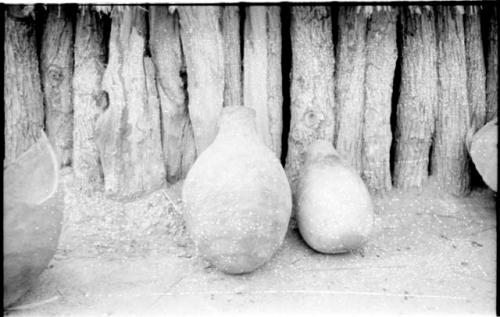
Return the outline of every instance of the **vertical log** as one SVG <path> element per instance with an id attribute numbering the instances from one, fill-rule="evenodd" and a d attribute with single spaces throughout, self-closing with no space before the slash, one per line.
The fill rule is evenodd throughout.
<path id="1" fill-rule="evenodd" d="M 335 121 L 334 116 L 334 66 L 335 62 L 332 32 L 332 20 L 330 8 L 322 6 L 293 6 L 291 12 L 292 76 L 291 81 L 291 119 L 286 169 L 292 188 L 295 188 L 297 179 L 304 162 L 304 155 L 310 143 L 318 139 L 323 139 L 333 143 L 333 137 Z"/>
<path id="2" fill-rule="evenodd" d="M 66 166 L 71 164 L 72 153 L 73 115 L 72 92 L 72 82 L 74 57 L 74 28 L 73 24 L 75 19 L 73 8 L 68 5 L 47 5 L 47 18 L 45 22 L 40 55 L 41 65 L 42 86 L 44 93 L 46 124 L 46 129 L 49 139 L 53 145 L 61 165 Z"/>
<path id="3" fill-rule="evenodd" d="M 487 122 L 493 119 L 497 115 L 498 107 L 498 32 L 498 15 L 497 6 L 487 8 L 491 10 L 488 25 L 489 25 L 488 32 L 487 68 L 486 96 L 487 100 L 486 120 Z"/>
<path id="4" fill-rule="evenodd" d="M 256 110 L 256 124 L 258 134 L 270 149 L 280 158 L 281 152 L 282 112 L 283 97 L 282 92 L 281 65 L 281 29 L 280 8 L 276 6 L 248 6 L 246 10 L 246 16 L 244 30 L 245 37 L 244 48 L 244 105 Z"/>
<path id="5" fill-rule="evenodd" d="M 240 16 L 239 7 L 236 5 L 228 5 L 223 7 L 223 23 L 222 27 L 223 31 L 224 51 L 224 72 L 225 76 L 224 93 L 224 107 L 235 105 L 242 106 L 242 85 L 241 76 L 242 78 L 241 59 L 240 30 Z"/>
<path id="6" fill-rule="evenodd" d="M 471 126 L 472 132 L 475 132 L 485 124 L 486 114 L 486 83 L 485 64 L 482 41 L 481 34 L 481 26 L 479 6 L 468 6 L 465 11 L 464 20 L 465 43 L 466 61 L 467 83 L 468 103 L 470 112 Z"/>
<path id="7" fill-rule="evenodd" d="M 362 135 L 362 176 L 371 192 L 383 192 L 391 188 L 390 158 L 390 151 L 392 136 L 390 121 L 392 104 L 393 81 L 397 57 L 396 30 L 396 10 L 390 7 L 381 9 L 377 6 L 377 10 L 373 12 L 367 26 L 365 85 L 365 98 L 364 121 Z"/>
<path id="8" fill-rule="evenodd" d="M 434 9 L 416 6 L 402 8 L 401 13 L 402 58 L 401 65 L 401 80 L 400 93 L 397 108 L 397 119 L 395 135 L 395 145 L 394 186 L 405 189 L 413 187 L 421 187 L 428 177 L 430 151 L 435 127 L 434 122 L 435 110 L 437 103 L 437 55 L 435 21 Z"/>
<path id="9" fill-rule="evenodd" d="M 4 103 L 5 125 L 4 135 L 5 149 L 5 159 L 4 164 L 14 160 L 38 140 L 44 125 L 43 98 L 39 73 L 35 27 L 33 18 L 24 14 L 23 10 L 26 6 L 12 5 L 4 9 L 5 25 L 4 58 Z"/>
<path id="10" fill-rule="evenodd" d="M 465 144 L 465 138 L 469 122 L 469 110 L 467 98 L 467 82 L 463 17 L 458 7 L 446 6 L 438 6 L 437 11 L 436 25 L 438 49 L 438 105 L 436 121 L 436 133 L 431 165 L 431 173 L 436 176 L 438 183 L 443 190 L 456 195 L 464 194 L 469 188 L 470 181 L 468 156 Z"/>
<path id="11" fill-rule="evenodd" d="M 220 26 L 222 17 L 221 6 L 183 6 L 178 8 L 181 28 L 181 38 L 186 59 L 189 101 L 189 114 L 193 128 L 197 154 L 200 155 L 213 141 L 217 132 L 218 122 L 223 105 L 224 87 L 224 53 L 222 31 Z"/>
<path id="12" fill-rule="evenodd" d="M 149 191 L 159 188 L 164 182 L 166 176 L 163 161 L 161 146 L 160 119 L 158 96 L 154 79 L 154 66 L 150 58 L 145 57 L 146 18 L 144 9 L 137 6 L 127 6 L 119 8 L 114 8 L 112 14 L 112 23 L 109 44 L 109 61 L 103 79 L 103 88 L 109 95 L 109 106 L 99 118 L 97 124 L 98 146 L 103 168 L 106 194 L 113 198 L 132 198 Z"/>
<path id="13" fill-rule="evenodd" d="M 344 6 L 340 6 L 338 16 L 338 40 L 336 56 L 336 72 L 335 99 L 337 104 L 335 141 L 336 147 L 339 153 L 344 156 L 348 163 L 360 173 L 362 169 L 361 162 L 362 133 L 364 105 L 365 103 L 364 90 L 366 59 L 365 49 L 366 39 L 367 19 L 364 12 L 364 7 Z"/>
<path id="14" fill-rule="evenodd" d="M 103 184 L 102 173 L 95 136 L 95 128 L 98 117 L 106 106 L 107 100 L 101 88 L 101 83 L 105 68 L 106 56 L 106 45 L 104 35 L 104 21 L 100 18 L 98 13 L 86 6 L 79 9 L 76 23 L 74 57 L 75 61 L 72 86 L 73 92 L 74 121 L 73 132 L 73 168 L 75 180 L 79 187 L 89 192 L 101 188 Z"/>
<path id="15" fill-rule="evenodd" d="M 196 155 L 193 132 L 188 112 L 188 99 L 186 90 L 185 68 L 180 38 L 179 18 L 177 13 L 169 12 L 169 7 L 162 5 L 150 6 L 150 46 L 152 57 L 156 70 L 156 84 L 160 98 L 163 150 L 168 182 L 173 183 L 184 178 L 195 159 Z"/>

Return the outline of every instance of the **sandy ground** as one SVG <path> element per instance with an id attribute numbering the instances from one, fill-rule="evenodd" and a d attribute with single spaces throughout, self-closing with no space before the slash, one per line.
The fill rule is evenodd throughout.
<path id="1" fill-rule="evenodd" d="M 461 199 L 441 194 L 430 184 L 425 191 L 409 193 L 392 192 L 382 197 L 375 197 L 376 213 L 376 231 L 368 244 L 356 252 L 342 255 L 323 255 L 310 250 L 292 225 L 281 249 L 269 263 L 251 274 L 236 276 L 224 275 L 198 257 L 183 228 L 181 212 L 180 185 L 158 191 L 134 202 L 120 203 L 104 199 L 101 194 L 87 197 L 72 186 L 72 173 L 67 171 L 62 181 L 66 191 L 65 220 L 57 254 L 32 290 L 18 303 L 18 309 L 5 313 L 10 316 L 100 316 L 255 315 L 277 315 L 392 314 L 478 314 L 495 315 L 496 277 L 496 228 L 495 193 L 486 189 L 476 190 L 469 196 Z"/>

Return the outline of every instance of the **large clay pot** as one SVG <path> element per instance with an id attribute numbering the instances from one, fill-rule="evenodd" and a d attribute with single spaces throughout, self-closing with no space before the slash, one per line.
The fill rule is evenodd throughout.
<path id="1" fill-rule="evenodd" d="M 11 306 L 30 289 L 47 266 L 56 251 L 61 228 L 63 203 L 63 191 L 58 189 L 58 163 L 54 152 L 46 136 L 42 133 L 41 138 L 15 161 L 4 167 L 4 198 L 3 202 L 4 236 L 4 308 Z"/>
<path id="2" fill-rule="evenodd" d="M 283 168 L 275 155 L 258 137 L 255 126 L 255 111 L 246 107 L 235 106 L 223 108 L 218 134 L 213 142 L 198 158 L 187 175 L 183 188 L 183 198 L 186 208 L 186 226 L 201 255 L 223 272 L 234 274 L 251 272 L 266 263 L 280 247 L 286 233 L 291 213 L 291 190 Z"/>
<path id="3" fill-rule="evenodd" d="M 366 242 L 373 228 L 374 217 L 373 212 L 373 206 L 370 195 L 364 183 L 358 174 L 344 162 L 329 142 L 322 140 L 317 140 L 307 149 L 305 163 L 299 179 L 296 196 L 297 208 L 297 221 L 300 232 L 307 244 L 318 252 L 327 253 L 339 253 L 357 249 Z"/>

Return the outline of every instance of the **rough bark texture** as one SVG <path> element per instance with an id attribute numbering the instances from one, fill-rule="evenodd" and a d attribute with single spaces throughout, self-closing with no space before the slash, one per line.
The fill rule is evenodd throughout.
<path id="1" fill-rule="evenodd" d="M 99 116 L 107 105 L 107 100 L 101 88 L 101 83 L 105 68 L 106 56 L 106 44 L 104 38 L 104 22 L 96 11 L 81 7 L 77 15 L 75 35 L 75 44 L 74 55 L 75 61 L 73 79 L 73 102 L 74 112 L 73 135 L 73 169 L 76 181 L 81 188 L 91 192 L 96 189 L 101 189 L 103 184 L 102 173 L 95 136 L 95 126 Z"/>
<path id="2" fill-rule="evenodd" d="M 479 6 L 469 6 L 465 12 L 464 20 L 465 42 L 467 77 L 467 82 L 468 102 L 469 106 L 472 132 L 476 131 L 486 123 L 486 83 L 485 64 L 481 34 L 481 24 L 479 10 Z"/>
<path id="3" fill-rule="evenodd" d="M 438 6 L 437 11 L 436 25 L 438 49 L 438 104 L 436 120 L 436 133 L 431 165 L 431 173 L 436 176 L 438 182 L 442 189 L 453 194 L 459 195 L 468 191 L 470 182 L 469 167 L 469 161 L 465 141 L 469 120 L 469 110 L 467 98 L 467 82 L 463 17 L 454 6 Z"/>
<path id="4" fill-rule="evenodd" d="M 156 70 L 156 84 L 160 98 L 162 133 L 162 143 L 168 182 L 174 183 L 185 177 L 196 157 L 196 152 L 192 127 L 188 111 L 188 99 L 186 91 L 185 67 L 180 39 L 179 20 L 177 13 L 170 13 L 167 6 L 150 6 L 150 39 L 149 43 L 153 60 Z"/>
<path id="5" fill-rule="evenodd" d="M 217 132 L 218 122 L 223 105 L 224 87 L 224 52 L 222 31 L 220 25 L 222 14 L 221 6 L 182 6 L 177 9 L 180 17 L 182 43 L 186 59 L 188 83 L 189 105 L 189 113 L 193 128 L 197 154 L 200 155 L 213 141 Z"/>
<path id="6" fill-rule="evenodd" d="M 338 40 L 336 56 L 336 74 L 335 97 L 337 107 L 336 116 L 336 125 L 335 142 L 337 150 L 346 160 L 359 174 L 362 168 L 361 163 L 362 131 L 364 112 L 364 84 L 366 60 L 365 48 L 366 38 L 367 20 L 363 12 L 363 8 L 357 13 L 358 8 L 353 6 L 348 7 L 340 6 L 338 16 Z"/>
<path id="7" fill-rule="evenodd" d="M 242 105 L 242 70 L 240 36 L 240 16 L 239 7 L 236 5 L 229 5 L 224 7 L 223 12 L 223 25 L 224 57 L 224 72 L 225 76 L 224 95 L 224 107 L 234 105 L 238 106 Z"/>
<path id="8" fill-rule="evenodd" d="M 245 37 L 244 48 L 244 86 L 243 90 L 245 106 L 252 108 L 256 111 L 256 122 L 258 134 L 269 148 L 280 158 L 281 152 L 282 116 L 282 102 L 283 104 L 281 69 L 281 31 L 280 8 L 276 6 L 251 6 L 246 8 L 246 14 L 244 30 Z"/>
<path id="9" fill-rule="evenodd" d="M 10 6 L 4 10 L 5 24 L 4 58 L 4 104 L 5 126 L 4 134 L 5 150 L 4 163 L 11 162 L 37 141 L 44 126 L 43 99 L 40 80 L 34 20 L 30 17 L 18 16 L 23 6 Z"/>
<path id="10" fill-rule="evenodd" d="M 390 158 L 390 150 L 392 139 L 390 120 L 391 114 L 394 73 L 397 57 L 396 30 L 396 10 L 391 8 L 386 10 L 373 12 L 368 25 L 366 44 L 365 96 L 364 122 L 362 136 L 362 177 L 371 192 L 383 192 L 391 188 Z"/>
<path id="11" fill-rule="evenodd" d="M 74 10 L 70 7 L 66 5 L 49 5 L 47 8 L 47 16 L 44 27 L 40 57 L 41 65 L 42 86 L 44 92 L 46 129 L 49 139 L 53 145 L 61 166 L 71 165 L 73 136 L 73 117 L 72 88 L 74 41 Z"/>
<path id="12" fill-rule="evenodd" d="M 286 168 L 287 174 L 294 190 L 299 176 L 304 163 L 305 153 L 312 142 L 318 139 L 323 139 L 333 144 L 334 126 L 335 122 L 334 117 L 334 53 L 332 31 L 332 20 L 330 8 L 322 6 L 294 6 L 291 11 L 292 78 L 291 83 L 291 119 Z"/>
<path id="13" fill-rule="evenodd" d="M 163 184 L 166 177 L 161 146 L 160 120 L 158 96 L 154 80 L 154 66 L 150 58 L 144 56 L 145 48 L 146 24 L 145 10 L 136 6 L 128 6 L 119 11 L 115 10 L 112 14 L 112 24 L 109 45 L 109 61 L 103 79 L 103 88 L 108 93 L 110 105 L 100 117 L 97 124 L 98 146 L 104 173 L 105 189 L 107 195 L 114 198 L 132 198 L 145 192 L 159 188 Z"/>
<path id="14" fill-rule="evenodd" d="M 435 16 L 432 8 L 426 9 L 420 7 L 420 13 L 413 12 L 407 7 L 401 10 L 402 59 L 401 64 L 401 80 L 400 93 L 397 108 L 397 119 L 395 137 L 395 158 L 393 179 L 395 187 L 402 188 L 421 187 L 428 176 L 429 160 L 429 154 L 432 142 L 432 137 L 435 128 L 434 119 L 437 102 L 437 55 L 435 21 Z"/>
<path id="15" fill-rule="evenodd" d="M 496 7 L 488 7 L 491 9 L 489 22 L 488 37 L 487 66 L 487 72 L 486 95 L 487 101 L 486 122 L 490 121 L 497 115 L 498 103 L 498 12 Z"/>

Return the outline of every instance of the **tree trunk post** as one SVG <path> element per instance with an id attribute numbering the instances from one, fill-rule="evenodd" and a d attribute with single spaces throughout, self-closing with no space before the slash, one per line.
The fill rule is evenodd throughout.
<path id="1" fill-rule="evenodd" d="M 469 161 L 465 142 L 465 138 L 469 124 L 469 109 L 467 97 L 467 84 L 466 61 L 463 19 L 463 12 L 459 12 L 460 7 L 444 6 L 438 6 L 437 11 L 436 25 L 438 49 L 438 77 L 439 81 L 438 92 L 438 105 L 436 121 L 436 133 L 431 165 L 431 174 L 435 175 L 441 189 L 455 195 L 465 194 L 469 189 L 470 182 L 469 167 Z"/>
<path id="2" fill-rule="evenodd" d="M 72 82 L 74 58 L 74 28 L 73 24 L 75 19 L 73 8 L 68 5 L 47 5 L 47 17 L 45 22 L 40 55 L 42 83 L 44 94 L 46 131 L 58 157 L 61 166 L 66 166 L 71 164 L 73 141 L 73 115 L 72 92 Z"/>
<path id="3" fill-rule="evenodd" d="M 222 26 L 224 46 L 224 72 L 225 76 L 224 95 L 224 107 L 233 105 L 240 106 L 242 105 L 242 71 L 241 67 L 242 63 L 240 36 L 240 16 L 239 7 L 236 5 L 228 5 L 223 7 L 223 26 Z"/>
<path id="4" fill-rule="evenodd" d="M 188 111 L 188 99 L 186 89 L 185 66 L 180 38 L 179 18 L 177 12 L 169 12 L 170 7 L 161 5 L 150 6 L 150 47 L 156 71 L 156 84 L 160 98 L 162 133 L 162 142 L 168 183 L 174 183 L 185 177 L 196 157 L 196 152 L 192 127 Z"/>
<path id="5" fill-rule="evenodd" d="M 103 79 L 103 88 L 109 95 L 109 106 L 100 117 L 97 124 L 98 146 L 104 173 L 105 191 L 108 196 L 119 199 L 130 199 L 138 196 L 143 193 L 157 189 L 163 185 L 166 177 L 161 146 L 160 118 L 158 96 L 154 78 L 155 74 L 153 63 L 149 57 L 145 57 L 146 17 L 145 10 L 137 6 L 125 6 L 120 8 L 114 7 L 112 14 L 112 22 L 109 46 L 109 61 Z"/>
<path id="6" fill-rule="evenodd" d="M 282 102 L 283 104 L 281 69 L 281 29 L 280 8 L 276 6 L 248 6 L 246 10 L 246 14 L 244 30 L 244 70 L 243 91 L 244 105 L 256 111 L 256 124 L 258 134 L 270 149 L 280 158 L 281 152 L 282 114 Z"/>
<path id="7" fill-rule="evenodd" d="M 488 39 L 487 62 L 487 67 L 486 96 L 487 100 L 486 121 L 487 122 L 493 119 L 497 115 L 498 107 L 498 87 L 499 89 L 498 80 L 498 15 L 497 6 L 492 6 L 491 10 L 488 23 L 489 26 L 488 31 Z"/>
<path id="8" fill-rule="evenodd" d="M 294 190 L 304 162 L 307 147 L 314 141 L 320 138 L 332 143 L 335 123 L 334 111 L 335 107 L 334 92 L 334 72 L 335 63 L 332 30 L 332 19 L 330 7 L 321 6 L 293 6 L 291 12 L 291 36 L 292 58 L 291 95 L 291 117 L 290 132 L 288 140 L 288 151 L 286 163 L 286 171 L 291 184 Z"/>
<path id="9" fill-rule="evenodd" d="M 465 43 L 466 59 L 467 83 L 468 102 L 470 111 L 471 126 L 472 132 L 475 132 L 485 124 L 486 114 L 486 81 L 485 64 L 481 33 L 480 11 L 479 6 L 467 6 L 465 11 L 464 20 Z"/>
<path id="10" fill-rule="evenodd" d="M 340 6 L 338 16 L 338 41 L 336 55 L 336 69 L 335 98 L 337 106 L 336 117 L 336 121 L 335 144 L 338 151 L 355 170 L 361 174 L 362 169 L 361 154 L 365 96 L 364 92 L 366 59 L 365 49 L 366 43 L 367 19 L 364 12 L 365 7 Z"/>
<path id="11" fill-rule="evenodd" d="M 182 6 L 177 8 L 180 18 L 181 32 L 181 38 L 186 60 L 189 102 L 188 107 L 194 134 L 197 155 L 201 154 L 213 141 L 217 133 L 217 127 L 224 100 L 224 54 L 223 37 L 221 27 L 222 11 L 220 6 Z"/>
<path id="12" fill-rule="evenodd" d="M 107 99 L 101 88 L 101 83 L 105 68 L 106 56 L 106 45 L 104 37 L 104 21 L 100 18 L 98 13 L 86 5 L 80 8 L 77 15 L 75 34 L 75 44 L 74 53 L 75 62 L 72 86 L 73 92 L 74 121 L 73 128 L 73 169 L 76 183 L 83 189 L 88 192 L 101 189 L 103 185 L 102 171 L 96 141 L 96 123 L 99 116 L 107 105 Z"/>
<path id="13" fill-rule="evenodd" d="M 392 98 L 394 75 L 397 57 L 396 28 L 396 9 L 391 7 L 381 9 L 377 6 L 368 23 L 366 45 L 365 95 L 364 123 L 362 133 L 362 177 L 371 192 L 385 192 L 391 188 L 390 156 L 390 150 L 392 139 L 392 135 L 390 122 L 392 106 Z"/>
<path id="14" fill-rule="evenodd" d="M 402 7 L 400 18 L 401 22 L 402 45 L 401 78 L 400 93 L 397 108 L 397 119 L 395 137 L 395 157 L 393 181 L 395 187 L 403 189 L 420 188 L 428 178 L 429 170 L 429 161 L 432 139 L 435 129 L 434 118 L 437 105 L 437 53 L 434 9 L 420 6 Z"/>
<path id="15" fill-rule="evenodd" d="M 25 16 L 23 12 L 25 6 L 17 5 L 10 5 L 4 9 L 5 25 L 4 58 L 4 102 L 5 128 L 4 132 L 5 150 L 4 165 L 14 160 L 38 140 L 44 125 L 43 97 L 41 89 L 34 19 L 30 16 Z"/>

